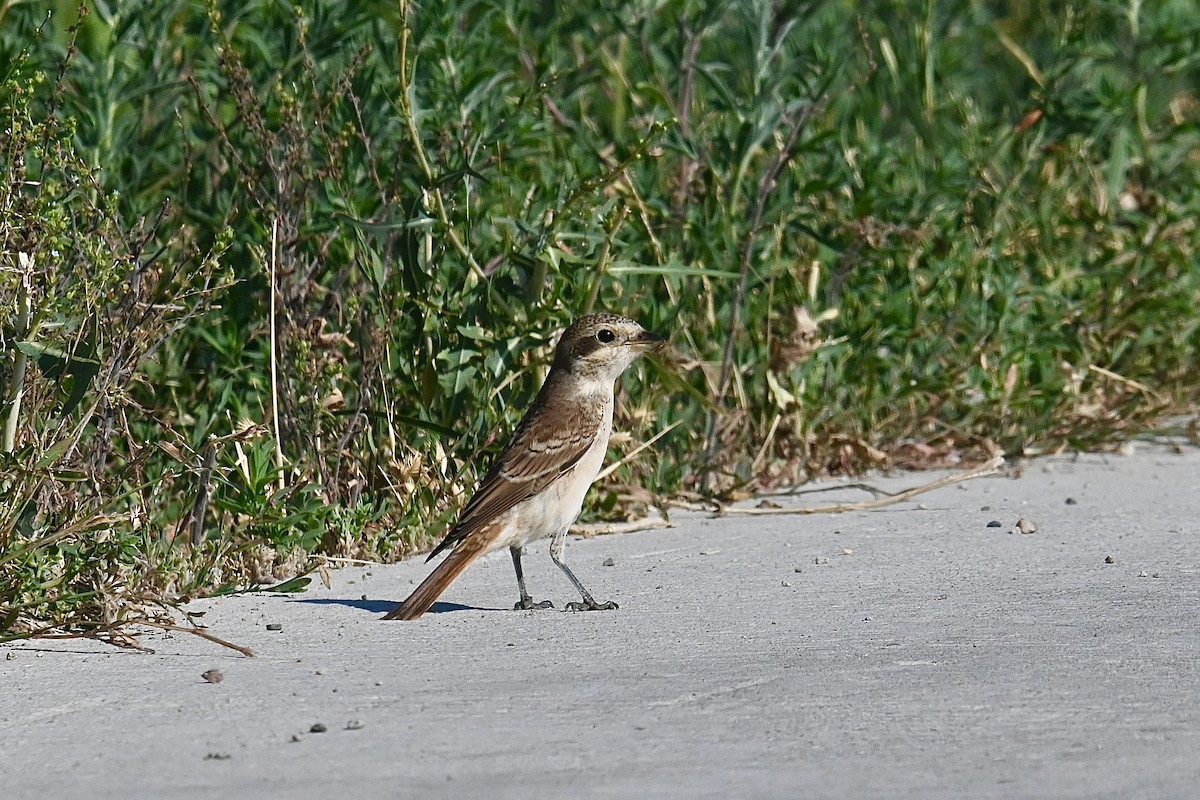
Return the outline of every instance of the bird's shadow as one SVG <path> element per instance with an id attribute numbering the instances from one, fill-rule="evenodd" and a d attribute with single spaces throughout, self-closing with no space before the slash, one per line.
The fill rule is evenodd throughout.
<path id="1" fill-rule="evenodd" d="M 320 605 L 341 605 L 373 613 L 385 614 L 395 608 L 397 603 L 393 601 L 379 600 L 368 600 L 344 598 L 299 598 L 290 600 L 290 602 Z M 426 613 L 436 614 L 463 611 L 502 611 L 507 609 L 474 606 L 444 602 L 435 602 L 431 608 Z"/>

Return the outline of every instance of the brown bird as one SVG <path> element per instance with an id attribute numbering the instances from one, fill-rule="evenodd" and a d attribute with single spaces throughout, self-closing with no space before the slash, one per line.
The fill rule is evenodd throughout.
<path id="1" fill-rule="evenodd" d="M 514 609 L 553 608 L 551 601 L 534 602 L 526 589 L 521 562 L 523 547 L 531 541 L 551 537 L 550 557 L 579 591 L 583 601 L 567 604 L 568 611 L 617 609 L 616 603 L 597 603 L 561 557 L 567 531 L 580 512 L 584 496 L 600 470 L 612 428 L 615 381 L 642 352 L 659 347 L 665 340 L 630 319 L 612 314 L 582 316 L 565 330 L 556 349 L 552 367 L 534 403 L 517 428 L 509 444 L 492 465 L 456 523 L 428 559 L 450 548 L 450 553 L 404 602 L 387 614 L 384 619 L 414 619 L 426 612 L 443 592 L 476 558 L 501 547 L 509 547 L 521 596 Z"/>

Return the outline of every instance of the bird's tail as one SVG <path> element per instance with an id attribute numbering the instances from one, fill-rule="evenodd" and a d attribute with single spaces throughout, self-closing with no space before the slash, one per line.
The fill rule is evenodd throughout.
<path id="1" fill-rule="evenodd" d="M 427 577 L 407 599 L 387 614 L 383 619 L 388 620 L 411 620 L 419 617 L 430 608 L 437 599 L 446 589 L 472 562 L 486 551 L 486 542 L 479 541 L 480 537 L 469 537 L 451 552 Z"/>

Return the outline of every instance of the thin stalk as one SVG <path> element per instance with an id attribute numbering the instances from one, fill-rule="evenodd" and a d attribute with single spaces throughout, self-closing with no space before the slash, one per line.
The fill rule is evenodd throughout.
<path id="1" fill-rule="evenodd" d="M 630 210 L 628 205 L 622 204 L 617 212 L 611 216 L 606 227 L 606 235 L 598 257 L 588 294 L 582 310 L 584 314 L 592 313 L 601 287 L 601 283 L 606 275 L 611 259 L 612 244 L 618 232 L 625 222 Z"/>
<path id="2" fill-rule="evenodd" d="M 272 220 L 272 235 L 270 261 L 270 307 L 269 311 L 270 349 L 270 375 L 272 415 L 275 449 L 275 464 L 277 471 L 280 491 L 284 489 L 283 457 L 281 443 L 281 431 L 279 421 L 278 394 L 276 305 L 277 307 L 277 264 L 278 216 Z"/>
<path id="3" fill-rule="evenodd" d="M 4 426 L 3 443 L 4 452 L 9 453 L 14 451 L 17 425 L 19 421 L 28 356 L 21 350 L 14 347 L 15 353 L 8 411 Z M 19 253 L 18 258 L 21 269 L 17 302 L 17 315 L 14 334 L 16 341 L 24 340 L 28 338 L 31 308 L 31 277 L 33 266 L 32 259 L 27 253 Z"/>
<path id="4" fill-rule="evenodd" d="M 722 357 L 720 375 L 716 392 L 717 402 L 723 402 L 734 373 L 735 343 L 740 322 L 740 314 L 747 290 L 754 250 L 758 236 L 761 232 L 767 202 L 784 169 L 794 156 L 797 143 L 811 112 L 811 107 L 807 107 L 784 119 L 787 129 L 787 138 L 761 177 L 758 186 L 757 200 L 752 214 L 743 247 L 738 281 L 731 306 L 729 323 Z M 718 429 L 717 414 L 710 413 L 706 432 L 705 463 L 710 466 L 718 443 Z"/>

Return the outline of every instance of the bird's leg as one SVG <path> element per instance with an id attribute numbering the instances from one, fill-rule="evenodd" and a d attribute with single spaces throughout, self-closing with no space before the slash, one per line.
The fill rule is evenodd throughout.
<path id="1" fill-rule="evenodd" d="M 548 609 L 553 608 L 553 603 L 548 600 L 535 603 L 528 592 L 525 584 L 521 560 L 522 548 L 514 545 L 510 550 L 519 587 L 520 599 L 514 606 L 514 610 Z"/>
<path id="2" fill-rule="evenodd" d="M 567 604 L 566 611 L 592 611 L 617 609 L 618 605 L 614 602 L 598 603 L 582 584 L 563 560 L 562 555 L 567 529 L 565 528 L 556 533 L 552 539 L 550 547 L 551 560 L 566 574 L 583 598 L 583 602 L 572 602 Z"/>

